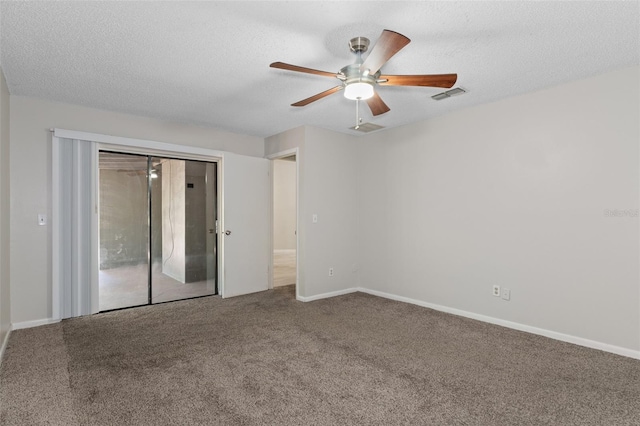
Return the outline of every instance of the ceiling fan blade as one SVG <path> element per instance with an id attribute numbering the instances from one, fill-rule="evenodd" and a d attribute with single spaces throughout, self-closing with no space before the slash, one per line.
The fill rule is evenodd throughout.
<path id="1" fill-rule="evenodd" d="M 374 116 L 381 115 L 391 110 L 384 102 L 380 97 L 377 92 L 374 92 L 374 95 L 366 100 L 367 103 L 371 111 Z"/>
<path id="2" fill-rule="evenodd" d="M 305 73 L 323 76 L 332 77 L 336 78 L 336 73 L 333 73 L 314 69 L 293 65 L 281 62 L 275 62 L 271 64 L 270 63 L 270 67 L 275 68 Z"/>
<path id="3" fill-rule="evenodd" d="M 431 87 L 452 88 L 457 79 L 457 74 L 439 74 L 437 75 L 382 75 L 379 77 L 379 85 L 395 86 L 422 86 Z M 387 80 L 386 82 L 380 81 L 381 80 Z"/>
<path id="4" fill-rule="evenodd" d="M 340 85 L 327 90 L 297 102 L 291 105 L 297 107 L 305 106 L 313 102 L 323 98 L 339 91 L 343 89 L 343 85 Z"/>
<path id="5" fill-rule="evenodd" d="M 409 43 L 410 39 L 399 33 L 385 29 L 373 48 L 365 60 L 361 67 L 362 72 L 369 69 L 369 74 L 374 74 L 394 55 Z"/>

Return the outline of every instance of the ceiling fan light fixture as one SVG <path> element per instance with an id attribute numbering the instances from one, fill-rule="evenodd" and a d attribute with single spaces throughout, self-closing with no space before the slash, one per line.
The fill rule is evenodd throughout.
<path id="1" fill-rule="evenodd" d="M 344 90 L 344 94 L 345 98 L 353 100 L 363 100 L 371 98 L 374 94 L 374 89 L 372 84 L 365 82 L 356 82 L 346 85 Z"/>

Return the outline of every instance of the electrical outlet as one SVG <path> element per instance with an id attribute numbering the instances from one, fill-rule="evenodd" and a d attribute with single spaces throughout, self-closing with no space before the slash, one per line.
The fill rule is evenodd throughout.
<path id="1" fill-rule="evenodd" d="M 331 266 L 331 268 L 329 268 L 329 276 L 332 277 L 334 276 L 334 270 Z"/>
<path id="2" fill-rule="evenodd" d="M 510 289 L 507 288 L 503 288 L 501 294 L 501 298 L 504 300 L 509 301 L 510 299 Z"/>
<path id="3" fill-rule="evenodd" d="M 493 285 L 493 293 L 492 291 L 493 296 L 500 297 L 501 294 L 500 287 L 499 285 Z"/>

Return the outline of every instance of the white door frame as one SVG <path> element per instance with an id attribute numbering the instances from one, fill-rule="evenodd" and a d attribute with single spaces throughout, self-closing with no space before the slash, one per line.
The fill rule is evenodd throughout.
<path id="1" fill-rule="evenodd" d="M 61 222 L 59 200 L 61 189 L 59 185 L 60 165 L 57 150 L 60 138 L 81 140 L 95 143 L 93 171 L 93 198 L 95 202 L 95 215 L 99 210 L 97 194 L 98 185 L 97 154 L 100 149 L 108 149 L 126 153 L 166 156 L 188 160 L 198 160 L 218 163 L 217 179 L 218 193 L 217 207 L 219 222 L 219 229 L 224 229 L 224 172 L 224 152 L 208 149 L 147 140 L 136 139 L 61 129 L 52 129 L 53 154 L 52 175 L 52 248 L 58 247 L 60 243 L 60 236 Z M 62 320 L 62 285 L 60 281 L 59 258 L 57 251 L 52 249 L 52 320 Z M 217 236 L 218 242 L 218 293 L 224 298 L 224 264 L 223 260 L 224 246 L 224 240 L 220 231 Z M 92 268 L 97 267 L 97 258 L 99 251 L 98 230 L 98 221 L 93 218 L 91 235 L 92 245 Z M 91 309 L 92 313 L 98 312 L 97 294 L 98 288 L 97 271 L 92 271 L 91 290 Z"/>
<path id="2" fill-rule="evenodd" d="M 274 219 L 273 215 L 274 205 L 274 161 L 283 158 L 295 155 L 296 159 L 296 215 L 295 213 L 296 221 L 296 273 L 296 299 L 301 301 L 300 292 L 300 252 L 299 247 L 299 225 L 300 221 L 299 194 L 300 187 L 299 182 L 299 172 L 300 166 L 299 147 L 294 148 L 268 155 L 266 158 L 270 160 L 270 185 L 271 189 L 270 206 L 270 264 L 269 287 L 271 290 L 273 287 L 274 260 Z"/>

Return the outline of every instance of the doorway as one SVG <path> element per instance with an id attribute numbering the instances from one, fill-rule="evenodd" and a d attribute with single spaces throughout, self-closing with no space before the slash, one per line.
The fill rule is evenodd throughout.
<path id="1" fill-rule="evenodd" d="M 273 210 L 272 214 L 273 220 L 273 271 L 272 282 L 274 288 L 288 289 L 295 298 L 297 279 L 297 163 L 296 155 L 292 154 L 272 160 L 273 169 Z"/>
<path id="2" fill-rule="evenodd" d="M 99 247 L 98 298 L 99 312 L 217 294 L 217 163 L 100 150 L 98 154 L 99 186 Z"/>

